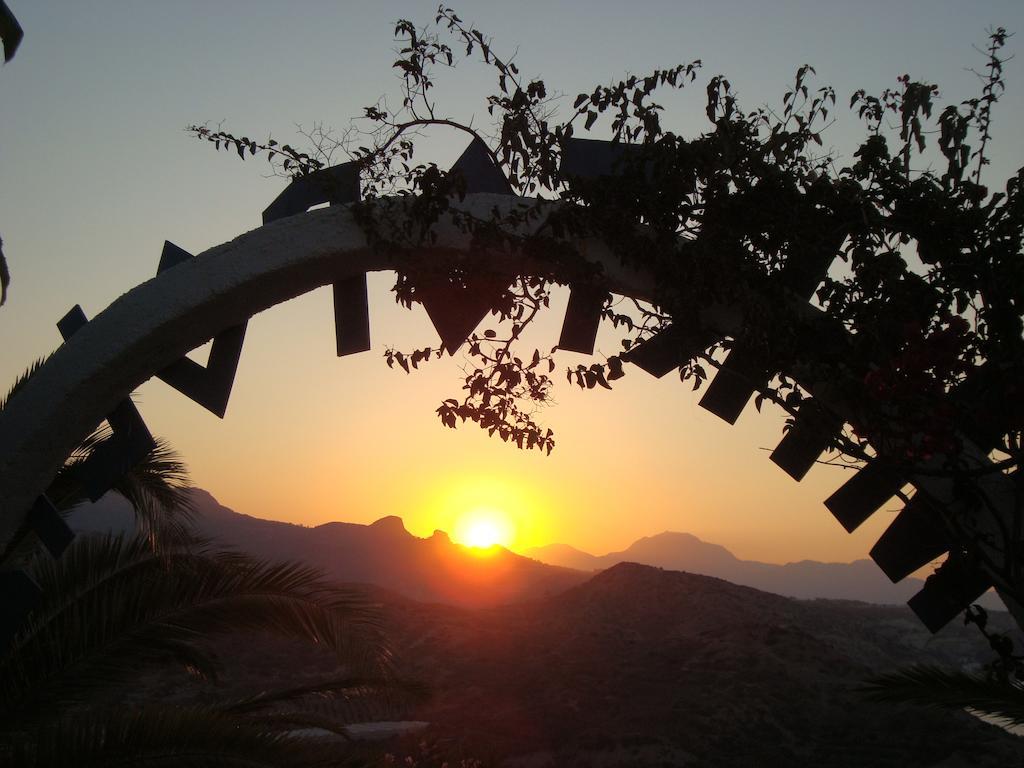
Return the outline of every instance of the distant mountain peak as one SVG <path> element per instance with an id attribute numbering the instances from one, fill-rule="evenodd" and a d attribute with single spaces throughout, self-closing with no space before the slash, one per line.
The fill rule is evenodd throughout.
<path id="1" fill-rule="evenodd" d="M 405 527 L 403 519 L 396 515 L 389 515 L 379 519 L 368 526 L 369 528 L 381 531 L 398 534 L 400 533 L 404 534 L 409 532 Z"/>

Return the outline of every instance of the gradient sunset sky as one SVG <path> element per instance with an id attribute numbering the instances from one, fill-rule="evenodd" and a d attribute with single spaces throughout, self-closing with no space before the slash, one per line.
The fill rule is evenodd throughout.
<path id="1" fill-rule="evenodd" d="M 168 439 L 186 457 L 195 483 L 241 513 L 308 524 L 337 520 L 366 523 L 388 514 L 399 514 L 417 536 L 454 528 L 460 515 L 482 506 L 508 515 L 517 549 L 558 541 L 601 554 L 663 530 L 685 531 L 727 547 L 740 557 L 775 562 L 808 559 L 847 561 L 864 556 L 897 510 L 895 501 L 853 535 L 846 534 L 820 503 L 846 478 L 843 470 L 820 466 L 798 485 L 767 459 L 781 434 L 782 416 L 748 409 L 734 428 L 698 408 L 697 397 L 673 375 L 657 381 L 635 368 L 610 392 L 572 390 L 560 375 L 555 405 L 540 416 L 556 433 L 557 447 L 551 457 L 515 450 L 470 425 L 445 430 L 433 412 L 442 398 L 459 395 L 462 356 L 443 359 L 410 376 L 384 366 L 382 350 L 436 345 L 437 337 L 421 308 L 401 310 L 389 292 L 392 275 L 371 275 L 371 353 L 335 358 L 330 290 L 324 288 L 252 319 L 227 416 L 223 422 L 155 379 L 137 391 L 139 407 L 152 431 Z M 77 302 L 92 318 L 120 294 L 153 275 L 165 238 L 196 254 L 259 225 L 262 210 L 284 186 L 264 162 L 216 152 L 185 134 L 186 124 L 207 122 L 239 135 L 298 143 L 296 124 L 345 128 L 362 107 L 398 94 L 392 23 L 401 16 L 421 25 L 434 19 L 434 2 L 74 1 L 7 0 L 26 32 L 18 56 L 0 71 L 0 233 L 14 279 L 8 302 L 0 311 L 0 387 L 60 342 L 55 322 Z M 971 45 L 982 45 L 989 25 L 1024 33 L 1024 2 L 605 2 L 466 3 L 455 10 L 493 37 L 496 51 L 570 101 L 594 85 L 700 58 L 705 67 L 691 94 L 664 96 L 666 128 L 689 137 L 706 129 L 702 86 L 714 73 L 728 76 L 746 108 L 778 103 L 799 64 L 810 63 L 838 95 L 838 120 L 825 136 L 843 165 L 859 136 L 857 119 L 844 108 L 857 87 L 878 94 L 904 73 L 939 83 L 944 98 L 957 102 L 978 93 L 976 78 L 966 68 L 984 63 Z M 1024 162 L 1020 126 L 1024 120 L 1024 35 L 1009 40 L 1008 92 L 998 106 L 989 183 L 998 186 Z M 488 68 L 464 61 L 456 71 L 440 73 L 438 101 L 450 117 L 487 127 L 484 98 L 493 88 Z M 447 167 L 466 146 L 463 133 L 435 131 L 417 157 Z M 561 291 L 533 337 L 542 348 L 555 345 L 567 295 Z M 598 339 L 601 354 L 619 351 L 610 331 Z M 587 359 L 561 352 L 561 370 Z"/>

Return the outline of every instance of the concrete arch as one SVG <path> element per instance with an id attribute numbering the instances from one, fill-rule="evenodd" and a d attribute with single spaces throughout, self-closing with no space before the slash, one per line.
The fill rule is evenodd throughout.
<path id="1" fill-rule="evenodd" d="M 368 271 L 399 269 L 446 255 L 475 258 L 469 236 L 449 222 L 437 224 L 435 242 L 412 253 L 385 254 L 370 248 L 348 205 L 337 205 L 272 222 L 204 252 L 125 293 L 66 341 L 0 415 L 0 483 L 2 503 L 0 542 L 6 542 L 76 444 L 141 383 L 226 328 L 242 323 L 258 312 L 317 288 Z M 601 265 L 611 290 L 639 297 L 650 293 L 653 285 L 649 277 L 621 266 L 599 243 L 580 243 L 581 259 Z M 479 216 L 537 204 L 534 200 L 482 193 L 467 196 L 456 208 Z M 510 251 L 485 254 L 489 264 L 519 264 L 522 258 Z M 401 221 L 400 207 L 389 211 L 393 221 Z M 539 228 L 542 220 L 529 226 Z"/>
<path id="2" fill-rule="evenodd" d="M 530 262 L 509 247 L 480 253 L 467 233 L 447 219 L 435 225 L 432 244 L 390 254 L 371 247 L 349 204 L 281 218 L 183 262 L 124 294 L 66 341 L 0 415 L 0 542 L 7 542 L 74 447 L 140 384 L 227 328 L 243 323 L 256 313 L 321 286 L 372 271 L 408 268 L 450 256 L 533 274 L 550 274 L 552 265 Z M 902 484 L 911 481 L 947 514 L 954 504 L 952 483 L 929 476 L 892 476 L 874 461 L 825 503 L 849 530 L 883 505 Z M 575 240 L 570 243 L 580 260 L 574 264 L 560 262 L 560 269 L 578 274 L 582 263 L 600 266 L 608 291 L 643 299 L 654 296 L 654 276 L 623 265 L 601 241 Z M 916 611 L 932 629 L 942 626 L 991 583 L 989 575 L 955 574 L 922 590 Z M 886 551 L 874 557 L 895 580 L 910 562 L 904 552 L 920 544 L 920 531 L 935 527 L 935 520 L 909 504 L 895 525 Z M 501 194 L 475 193 L 452 207 L 481 218 L 526 207 L 540 210 L 514 233 L 525 236 L 544 227 L 543 207 L 560 205 Z M 1010 520 L 1014 485 L 996 473 L 990 495 Z M 737 313 L 715 308 L 711 322 L 722 336 L 736 331 Z M 810 440 L 810 450 L 800 446 L 796 428 L 782 441 L 815 459 L 818 442 Z M 386 203 L 389 223 L 396 226 L 403 221 L 402 198 Z M 949 545 L 931 542 L 929 552 Z M 884 561 L 899 561 L 890 572 Z M 746 404 L 745 393 L 731 403 Z M 1024 612 L 1011 605 L 1019 621 Z M 909 558 L 923 556 L 919 547 Z M 807 313 L 822 315 L 808 305 Z"/>

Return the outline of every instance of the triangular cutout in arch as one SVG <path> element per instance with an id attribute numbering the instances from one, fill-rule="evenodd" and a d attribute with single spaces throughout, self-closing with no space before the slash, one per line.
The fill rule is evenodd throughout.
<path id="1" fill-rule="evenodd" d="M 188 358 L 184 357 L 154 375 L 222 419 L 225 415 L 226 410 L 241 354 L 247 321 L 218 333 L 214 338 L 206 367 Z M 192 258 L 191 254 L 166 240 L 158 268 L 158 274 Z"/>

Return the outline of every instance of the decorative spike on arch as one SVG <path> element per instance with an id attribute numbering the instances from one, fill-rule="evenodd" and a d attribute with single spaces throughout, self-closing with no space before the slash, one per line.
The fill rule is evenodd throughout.
<path id="1" fill-rule="evenodd" d="M 157 275 L 177 265 L 188 261 L 193 258 L 193 255 L 169 241 L 165 240 L 157 270 Z"/>
<path id="2" fill-rule="evenodd" d="M 558 344 L 560 349 L 589 355 L 593 354 L 601 318 L 601 313 L 608 295 L 607 291 L 600 290 L 585 286 L 575 286 L 570 288 L 570 294 Z"/>
<path id="3" fill-rule="evenodd" d="M 808 398 L 801 404 L 795 421 L 769 457 L 772 461 L 795 480 L 800 482 L 818 459 L 830 446 L 834 437 L 841 429 L 843 424 L 826 416 L 813 398 Z"/>
<path id="4" fill-rule="evenodd" d="M 285 188 L 263 212 L 262 219 L 265 224 L 287 217 L 303 213 L 314 206 L 326 203 L 333 205 L 355 202 L 360 199 L 361 192 L 360 187 L 359 164 L 355 162 L 347 162 L 293 178 Z"/>
<path id="5" fill-rule="evenodd" d="M 659 331 L 645 341 L 634 346 L 622 355 L 622 359 L 635 365 L 656 378 L 661 378 L 673 370 L 678 368 L 700 351 L 707 348 L 714 340 L 713 334 L 709 334 L 688 332 L 679 325 L 672 325 Z"/>
<path id="6" fill-rule="evenodd" d="M 219 417 L 224 418 L 237 370 L 246 331 L 247 323 L 243 322 L 214 335 L 206 367 L 184 356 L 155 374 L 160 379 Z M 191 254 L 168 241 L 165 242 L 157 274 L 193 258 Z"/>
<path id="7" fill-rule="evenodd" d="M 442 275 L 421 278 L 415 285 L 415 298 L 421 302 L 429 318 L 440 336 L 444 349 L 452 356 L 492 310 L 499 305 L 502 297 L 509 284 L 509 279 L 489 278 L 476 278 L 463 284 L 452 282 Z"/>
<path id="8" fill-rule="evenodd" d="M 951 542 L 944 533 L 938 511 L 927 499 L 925 494 L 919 492 L 912 497 L 871 549 L 870 556 L 892 582 L 896 583 L 951 550 Z"/>
<path id="9" fill-rule="evenodd" d="M 367 351 L 371 349 L 367 276 L 365 272 L 336 282 L 332 285 L 335 321 L 336 355 L 340 357 Z"/>
<path id="10" fill-rule="evenodd" d="M 479 138 L 474 138 L 450 169 L 449 173 L 461 173 L 466 183 L 466 193 L 488 193 L 506 195 L 514 195 L 511 184 L 499 168 L 495 164 L 489 150 Z"/>
<path id="11" fill-rule="evenodd" d="M 27 522 L 53 557 L 59 557 L 74 539 L 75 535 L 45 494 L 41 494 L 28 512 Z"/>
<path id="12" fill-rule="evenodd" d="M 635 345 L 622 355 L 623 360 L 633 364 L 656 378 L 661 378 L 684 363 L 680 349 L 680 332 L 676 326 L 671 326 L 656 333 L 644 342 Z"/>
<path id="13" fill-rule="evenodd" d="M 586 180 L 599 178 L 605 176 L 615 176 L 621 173 L 620 164 L 637 151 L 635 146 L 627 143 L 593 139 L 571 138 L 565 142 L 560 162 L 560 172 L 567 176 Z"/>
<path id="14" fill-rule="evenodd" d="M 782 281 L 795 295 L 804 300 L 809 300 L 825 277 L 845 239 L 845 231 L 828 239 L 825 243 L 810 247 L 800 248 L 791 253 L 780 277 Z"/>
<path id="15" fill-rule="evenodd" d="M 484 276 L 463 276 L 462 281 L 454 281 L 443 275 L 418 278 L 415 285 L 414 298 L 421 303 L 440 337 L 444 348 L 450 354 L 454 354 L 485 317 L 499 305 L 511 279 L 506 277 Z M 487 193 L 505 196 L 513 196 L 512 187 L 481 140 L 474 138 L 451 168 L 449 172 L 460 173 L 465 181 L 467 194 Z"/>
<path id="16" fill-rule="evenodd" d="M 875 458 L 845 483 L 823 503 L 847 531 L 851 533 L 892 497 L 907 483 L 886 461 Z"/>
<path id="17" fill-rule="evenodd" d="M 768 373 L 764 364 L 752 350 L 738 343 L 729 353 L 717 374 L 708 386 L 699 403 L 704 408 L 730 424 L 734 424 L 755 392 L 767 384 Z"/>
<path id="18" fill-rule="evenodd" d="M 927 578 L 924 587 L 908 601 L 908 605 L 931 632 L 937 632 L 978 599 L 992 586 L 992 579 L 983 572 L 975 568 L 969 567 L 960 559 L 949 558 L 935 573 Z"/>
<path id="19" fill-rule="evenodd" d="M 264 224 L 308 211 L 311 207 L 325 203 L 336 205 L 357 202 L 361 197 L 359 163 L 347 162 L 292 179 L 288 185 L 262 213 Z M 337 357 L 368 351 L 371 347 L 369 324 L 367 277 L 363 274 L 350 276 L 333 284 L 333 292 Z"/>
<path id="20" fill-rule="evenodd" d="M 76 476 L 83 485 L 91 501 L 97 501 L 121 479 L 125 473 L 140 462 L 156 447 L 156 443 L 131 399 L 125 397 L 105 416 L 112 433 L 110 439 L 96 447 L 86 460 L 76 465 L 73 470 Z M 58 323 L 58 328 L 66 342 L 89 322 L 80 305 L 75 305 Z"/>

